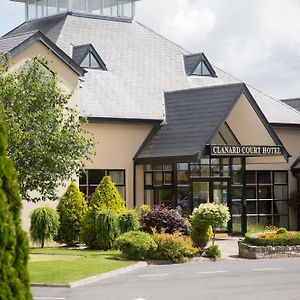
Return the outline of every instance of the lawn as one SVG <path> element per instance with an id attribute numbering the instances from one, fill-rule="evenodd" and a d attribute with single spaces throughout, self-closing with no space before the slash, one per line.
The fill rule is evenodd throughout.
<path id="1" fill-rule="evenodd" d="M 131 265 L 135 262 L 123 260 L 120 252 L 115 250 L 109 251 L 83 250 L 60 248 L 45 248 L 43 249 L 31 249 L 31 252 L 29 264 L 29 270 L 31 279 L 31 283 L 63 284 L 67 284 L 78 280 L 117 269 Z"/>

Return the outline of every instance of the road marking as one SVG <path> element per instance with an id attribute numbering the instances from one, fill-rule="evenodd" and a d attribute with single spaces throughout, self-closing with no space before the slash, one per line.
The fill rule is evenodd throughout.
<path id="1" fill-rule="evenodd" d="M 199 274 L 215 274 L 222 273 L 226 273 L 229 271 L 223 270 L 217 270 L 219 271 L 214 271 L 200 272 L 196 272 Z"/>
<path id="2" fill-rule="evenodd" d="M 282 268 L 263 268 L 259 269 L 253 269 L 252 271 L 258 272 L 261 271 L 275 271 L 282 270 Z"/>
<path id="3" fill-rule="evenodd" d="M 138 275 L 138 277 L 161 277 L 170 275 L 166 273 L 164 274 L 150 274 Z"/>
<path id="4" fill-rule="evenodd" d="M 135 300 L 147 300 L 144 298 L 135 298 L 137 299 L 132 299 Z"/>
<path id="5" fill-rule="evenodd" d="M 33 297 L 34 300 L 64 300 L 67 298 L 63 298 L 51 297 Z"/>

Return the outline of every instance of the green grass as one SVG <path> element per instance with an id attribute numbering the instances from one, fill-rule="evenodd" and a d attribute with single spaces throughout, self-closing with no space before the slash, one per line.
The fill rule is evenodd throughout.
<path id="1" fill-rule="evenodd" d="M 31 254 L 29 264 L 29 270 L 31 279 L 31 283 L 63 284 L 71 283 L 71 282 L 124 267 L 134 264 L 132 261 L 127 261 L 123 259 L 120 252 L 115 250 L 109 251 L 85 250 L 58 248 L 45 248 L 43 249 L 31 249 Z"/>

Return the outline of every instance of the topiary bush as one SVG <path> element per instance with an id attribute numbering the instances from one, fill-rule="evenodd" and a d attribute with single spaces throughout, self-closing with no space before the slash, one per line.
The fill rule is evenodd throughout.
<path id="1" fill-rule="evenodd" d="M 219 245 L 213 245 L 209 247 L 205 252 L 205 256 L 213 260 L 216 260 L 221 257 L 221 252 L 218 246 Z"/>
<path id="2" fill-rule="evenodd" d="M 145 232 L 137 231 L 131 231 L 119 236 L 116 240 L 116 245 L 128 259 L 136 260 L 140 260 L 145 259 L 150 257 L 153 252 L 157 249 L 157 246 L 150 234 Z"/>
<path id="3" fill-rule="evenodd" d="M 137 212 L 133 209 L 122 213 L 119 216 L 119 220 L 118 218 L 120 233 L 122 234 L 130 231 L 134 231 L 139 229 L 139 224 Z"/>
<path id="4" fill-rule="evenodd" d="M 112 181 L 110 176 L 105 176 L 100 183 L 96 189 L 91 199 L 90 203 L 90 207 L 100 210 L 101 209 L 110 209 L 116 212 L 120 213 L 125 211 L 126 210 L 124 201 L 121 197 L 118 190 Z"/>
<path id="5" fill-rule="evenodd" d="M 101 250 L 107 250 L 112 249 L 116 238 L 119 232 L 118 223 L 118 216 L 114 211 L 110 210 L 101 210 L 101 211 L 95 213 L 95 229 L 96 243 L 95 248 Z"/>
<path id="6" fill-rule="evenodd" d="M 98 211 L 98 210 L 90 208 L 89 208 L 85 215 L 83 217 L 82 223 L 80 231 L 80 241 L 81 241 L 86 244 L 87 247 L 92 249 L 96 248 L 96 241 L 95 220 L 95 216 Z"/>
<path id="7" fill-rule="evenodd" d="M 157 244 L 157 248 L 155 252 L 153 252 L 151 258 L 155 259 L 164 260 L 170 260 L 177 263 L 184 262 L 188 258 L 192 257 L 198 254 L 198 249 L 193 247 L 193 244 L 191 238 L 183 235 L 177 232 L 173 234 L 163 233 L 154 233 L 153 238 L 156 244 Z"/>
<path id="8" fill-rule="evenodd" d="M 7 156 L 7 142 L 6 131 L 3 124 L 0 121 L 0 300 L 11 300 L 15 299 L 22 300 L 27 300 L 32 299 L 30 291 L 28 270 L 27 265 L 29 257 L 29 249 L 26 235 L 21 226 L 20 212 L 22 206 L 19 191 L 19 186 L 16 177 L 16 173 L 13 165 Z"/>
<path id="9" fill-rule="evenodd" d="M 60 226 L 59 224 L 58 234 L 55 238 L 55 240 L 61 243 L 65 243 L 69 246 L 73 246 L 80 241 L 79 235 L 83 217 L 86 212 L 88 208 L 83 195 L 75 183 L 71 182 L 65 193 L 61 198 L 59 202 L 57 207 L 57 211 L 59 216 Z"/>
<path id="10" fill-rule="evenodd" d="M 30 232 L 32 241 L 36 243 L 41 243 L 41 248 L 45 248 L 44 247 L 45 242 L 51 240 L 56 236 L 58 232 L 59 222 L 59 218 L 57 212 L 53 209 L 49 207 L 40 207 L 33 210 L 31 214 L 31 219 Z"/>
<path id="11" fill-rule="evenodd" d="M 157 205 L 152 208 L 147 214 L 140 218 L 141 225 L 143 230 L 149 233 L 151 233 L 154 228 L 159 234 L 163 231 L 167 233 L 172 233 L 179 232 L 186 235 L 188 234 L 188 228 L 185 219 L 178 214 L 175 210 L 170 210 L 161 205 Z"/>
<path id="12" fill-rule="evenodd" d="M 221 228 L 227 225 L 227 223 L 230 219 L 230 215 L 229 211 L 227 207 L 221 204 L 209 203 L 201 204 L 200 203 L 199 207 L 195 208 L 190 218 L 191 228 L 190 227 L 191 232 L 191 236 L 196 246 L 204 247 L 208 240 L 209 236 L 209 226 L 211 226 L 213 231 L 217 228 Z"/>

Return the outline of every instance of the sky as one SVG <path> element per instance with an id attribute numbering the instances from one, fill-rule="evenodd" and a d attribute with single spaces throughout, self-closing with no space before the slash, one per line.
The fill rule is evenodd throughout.
<path id="1" fill-rule="evenodd" d="M 212 64 L 266 93 L 278 99 L 300 97 L 300 0 L 294 0 L 151 0 L 142 0 L 137 3 L 135 19 L 183 47 L 192 52 L 204 52 Z M 24 6 L 19 3 L 12 2 L 8 0 L 0 0 L 0 36 L 24 21 Z"/>

